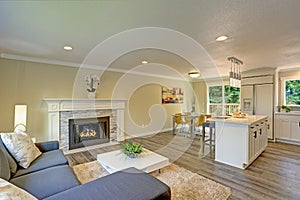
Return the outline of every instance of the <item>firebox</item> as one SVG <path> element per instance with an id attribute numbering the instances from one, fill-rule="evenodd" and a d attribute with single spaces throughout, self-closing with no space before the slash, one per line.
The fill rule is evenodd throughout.
<path id="1" fill-rule="evenodd" d="M 86 118 L 82 119 L 69 119 L 69 150 L 82 147 L 88 146 L 105 143 L 110 141 L 110 135 L 109 116 L 105 117 Z"/>

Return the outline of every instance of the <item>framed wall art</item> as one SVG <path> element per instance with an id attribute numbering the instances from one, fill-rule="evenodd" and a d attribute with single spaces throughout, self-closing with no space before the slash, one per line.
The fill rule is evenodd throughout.
<path id="1" fill-rule="evenodd" d="M 172 104 L 183 103 L 184 95 L 184 90 L 181 88 L 174 88 L 162 87 L 162 104 Z"/>

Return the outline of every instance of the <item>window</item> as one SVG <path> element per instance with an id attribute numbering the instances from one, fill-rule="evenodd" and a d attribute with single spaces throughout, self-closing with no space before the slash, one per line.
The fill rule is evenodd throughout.
<path id="1" fill-rule="evenodd" d="M 236 111 L 240 110 L 240 88 L 232 87 L 228 85 L 223 86 L 209 86 L 208 90 L 209 96 L 209 112 L 214 114 L 217 115 L 231 114 Z"/>
<path id="2" fill-rule="evenodd" d="M 228 86 L 230 85 L 225 85 L 225 113 L 227 114 L 231 114 L 240 110 L 240 88 L 234 87 Z"/>
<path id="3" fill-rule="evenodd" d="M 221 115 L 222 111 L 222 107 L 223 97 L 222 86 L 210 86 L 209 89 L 209 113 L 215 113 L 217 115 Z"/>
<path id="4" fill-rule="evenodd" d="M 289 80 L 285 80 L 285 85 L 284 100 L 285 104 L 291 106 L 296 105 L 300 106 L 300 79 L 291 79 Z"/>

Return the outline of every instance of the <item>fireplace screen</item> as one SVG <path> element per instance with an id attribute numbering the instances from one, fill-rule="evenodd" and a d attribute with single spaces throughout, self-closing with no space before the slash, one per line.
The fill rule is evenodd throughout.
<path id="1" fill-rule="evenodd" d="M 111 141 L 110 140 L 110 138 L 109 133 L 110 135 L 109 126 L 109 117 L 97 117 L 99 118 L 77 119 L 70 119 L 69 122 L 69 150 L 81 147 L 99 144 L 107 142 Z"/>

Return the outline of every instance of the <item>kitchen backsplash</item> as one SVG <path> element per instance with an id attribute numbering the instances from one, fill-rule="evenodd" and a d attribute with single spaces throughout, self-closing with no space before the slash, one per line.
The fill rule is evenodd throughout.
<path id="1" fill-rule="evenodd" d="M 290 106 L 292 109 L 292 111 L 300 111 L 300 106 Z"/>

